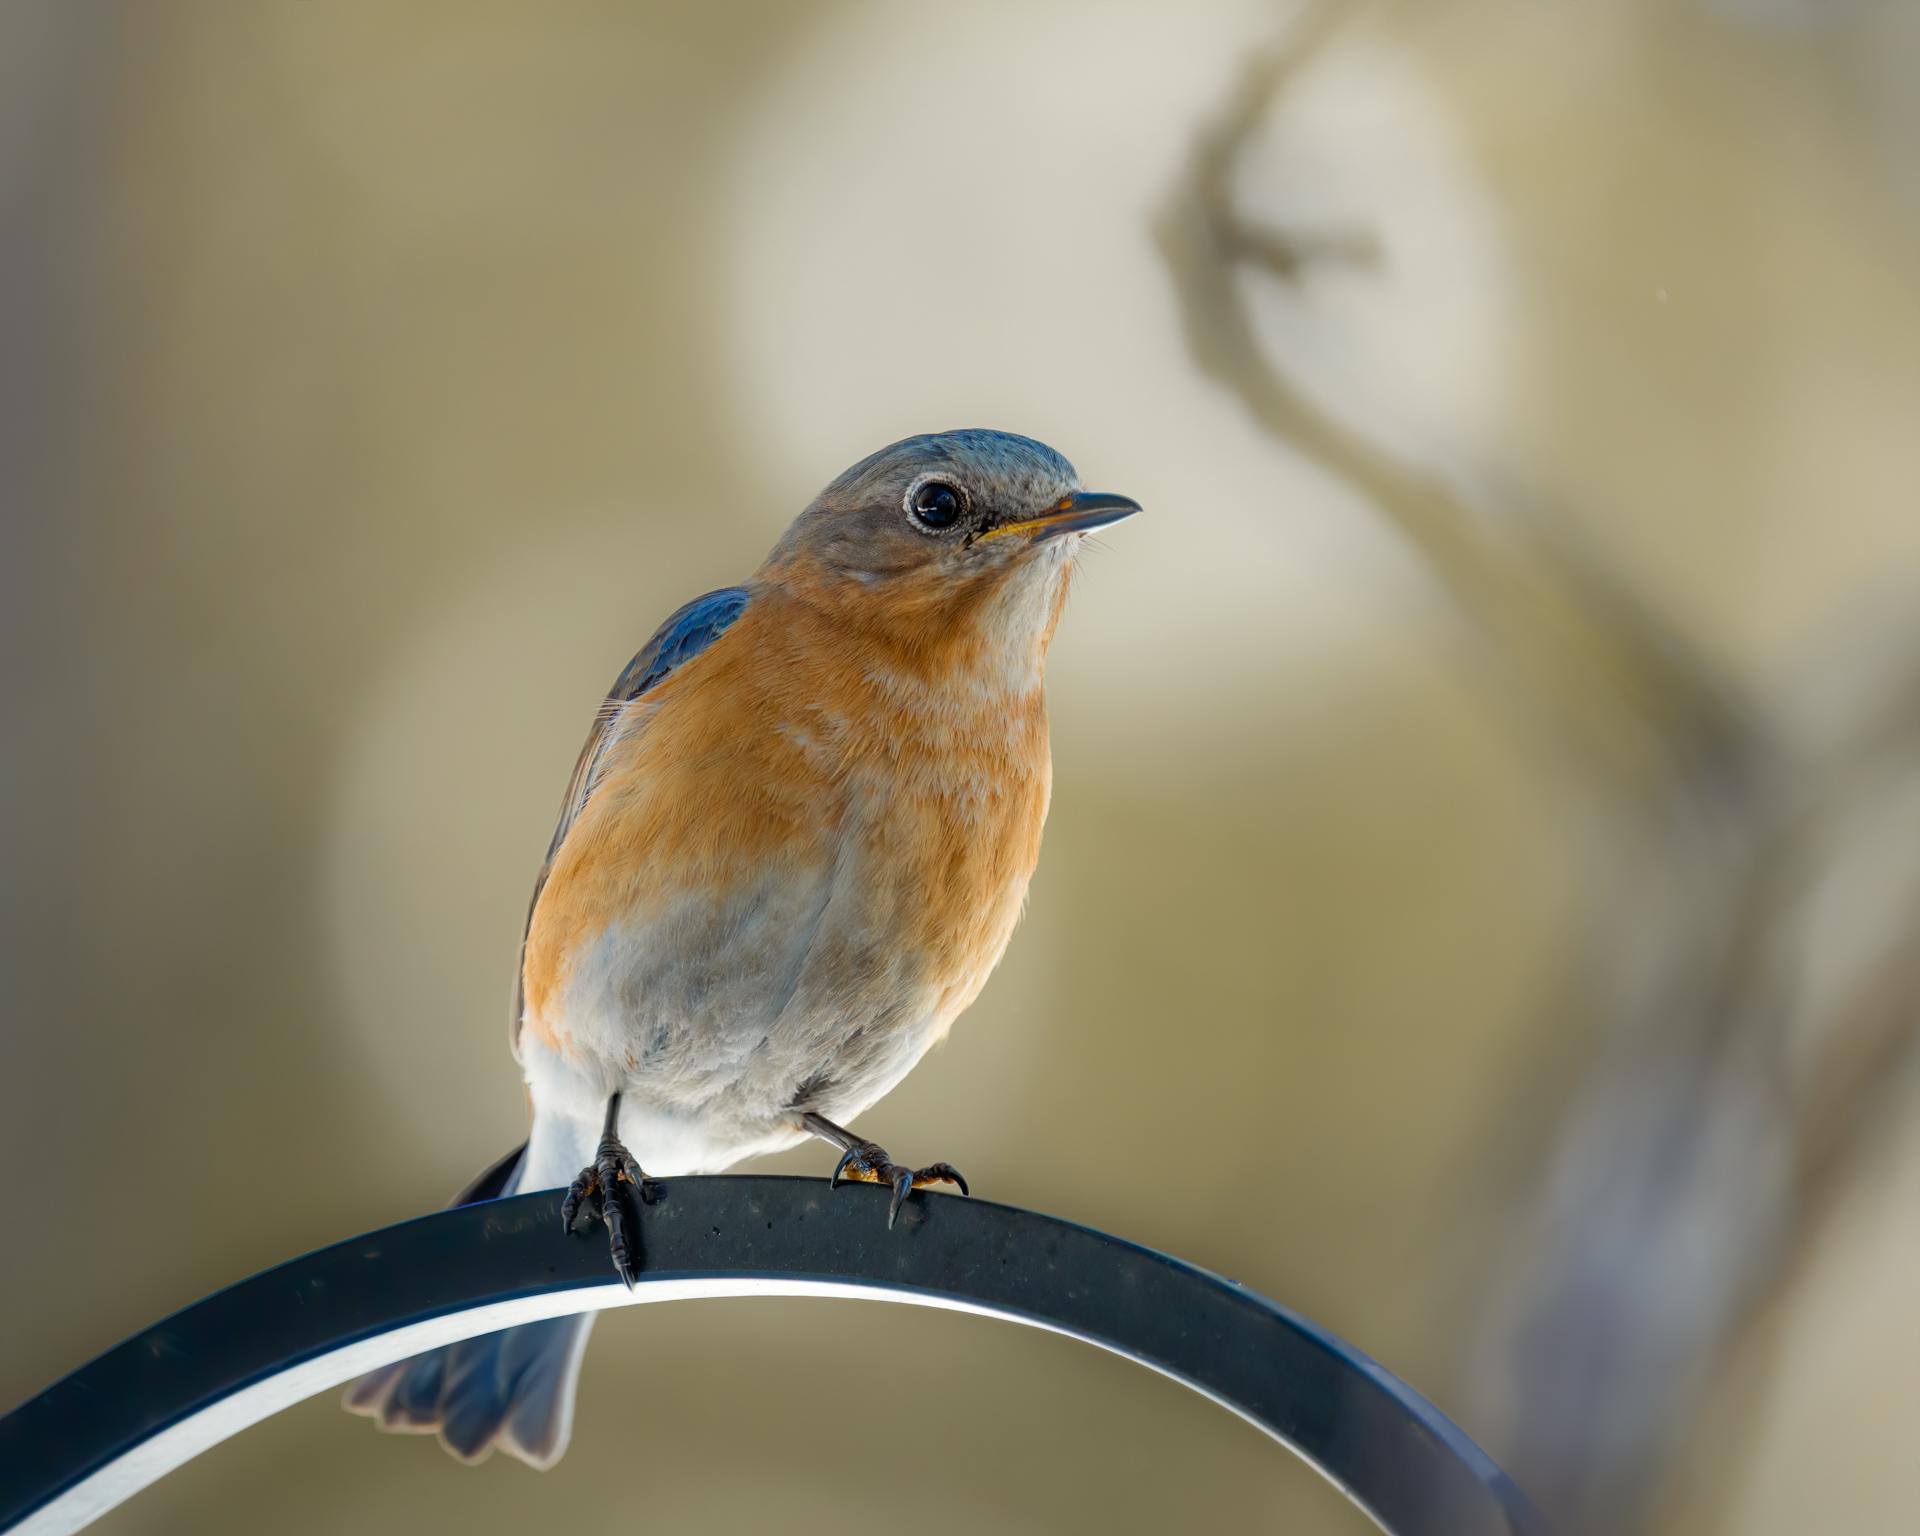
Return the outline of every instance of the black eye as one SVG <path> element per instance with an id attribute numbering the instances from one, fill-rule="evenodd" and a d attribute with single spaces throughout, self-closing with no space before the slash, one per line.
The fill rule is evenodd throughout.
<path id="1" fill-rule="evenodd" d="M 910 495 L 908 505 L 912 519 L 924 528 L 934 531 L 944 531 L 953 527 L 962 517 L 966 506 L 962 491 L 952 484 L 941 480 L 928 480 L 915 487 Z"/>

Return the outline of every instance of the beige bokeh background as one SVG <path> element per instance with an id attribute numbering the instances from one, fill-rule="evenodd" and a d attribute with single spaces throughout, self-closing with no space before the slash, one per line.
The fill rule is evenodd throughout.
<path id="1" fill-rule="evenodd" d="M 432 1207 L 522 1129 L 504 1014 L 519 920 L 561 785 L 602 688 L 668 609 L 748 571 L 812 490 L 872 446 L 913 431 L 976 423 L 1029 431 L 1152 508 L 1089 558 L 1054 654 L 1056 801 L 1028 918 L 999 974 L 948 1044 L 861 1126 L 905 1156 L 952 1157 L 984 1193 L 1109 1228 L 1247 1281 L 1358 1342 L 1506 1456 L 1512 1426 L 1476 1406 L 1469 1358 L 1593 1030 L 1560 1000 L 1591 915 L 1583 801 L 1420 556 L 1345 482 L 1271 436 L 1192 362 L 1153 224 L 1243 64 L 1292 14 L 1264 4 L 111 5 L 0 3 L 5 559 L 8 1021 L 0 1045 L 0 1152 L 12 1174 L 0 1397 L 12 1402 L 159 1313 L 276 1260 Z M 1468 1 L 1376 7 L 1325 48 L 1250 148 L 1241 191 L 1273 223 L 1364 228 L 1381 259 L 1256 293 L 1260 337 L 1311 399 L 1396 455 L 1523 488 L 1723 674 L 1759 697 L 1844 692 L 1920 620 L 1914 424 L 1920 420 L 1920 27 L 1902 4 Z M 596 1330 L 570 1459 L 545 1478 L 500 1460 L 472 1470 L 313 1401 L 212 1452 L 102 1522 L 102 1532 L 252 1531 L 1364 1529 L 1309 1471 L 1211 1405 L 1089 1349 L 964 1318 L 844 1304 L 733 1302 L 616 1315 Z M 1898 1530 L 1916 1503 L 1916 1117 L 1891 1113 L 1685 1442 L 1653 1519 L 1662 1530 Z M 769 1165 L 825 1175 L 824 1148 Z"/>

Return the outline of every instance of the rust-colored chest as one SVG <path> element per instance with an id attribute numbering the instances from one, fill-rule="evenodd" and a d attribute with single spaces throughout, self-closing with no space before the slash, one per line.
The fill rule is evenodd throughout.
<path id="1" fill-rule="evenodd" d="M 1037 674 L 1029 682 L 949 676 L 821 623 L 816 615 L 767 602 L 648 699 L 645 720 L 622 741 L 593 797 L 558 854 L 530 926 L 524 980 L 528 1027 L 549 1040 L 575 1032 L 565 1015 L 568 977 L 612 930 L 659 928 L 663 941 L 689 945 L 688 966 L 724 970 L 728 947 L 766 957 L 768 991 L 804 987 L 843 997 L 849 1010 L 880 1014 L 893 1004 L 925 1015 L 937 1036 L 978 992 L 1009 940 L 1037 860 L 1050 789 L 1046 710 Z M 790 913 L 791 935 L 747 927 L 761 909 Z"/>

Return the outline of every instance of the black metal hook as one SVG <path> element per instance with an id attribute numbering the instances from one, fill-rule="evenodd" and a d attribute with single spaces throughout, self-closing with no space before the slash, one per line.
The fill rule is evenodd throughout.
<path id="1" fill-rule="evenodd" d="M 1054 1218 L 977 1199 L 916 1195 L 890 1233 L 877 1207 L 885 1189 L 828 1189 L 825 1181 L 756 1175 L 663 1180 L 661 1200 L 640 1210 L 642 1268 L 632 1293 L 608 1269 L 604 1245 L 567 1242 L 560 1231 L 558 1190 L 465 1206 L 335 1244 L 220 1291 L 123 1342 L 0 1419 L 0 1531 L 47 1536 L 74 1531 L 197 1453 L 291 1403 L 431 1346 L 537 1317 L 694 1296 L 765 1294 L 848 1295 L 951 1307 L 1059 1331 L 1124 1355 L 1205 1394 L 1272 1435 L 1313 1465 L 1392 1536 L 1536 1536 L 1544 1527 L 1516 1486 L 1463 1432 L 1398 1379 L 1336 1337 L 1246 1288 L 1155 1251 Z"/>

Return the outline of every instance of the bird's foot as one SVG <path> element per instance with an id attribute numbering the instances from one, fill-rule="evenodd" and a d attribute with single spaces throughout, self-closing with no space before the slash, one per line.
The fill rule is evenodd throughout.
<path id="1" fill-rule="evenodd" d="M 873 1142 L 860 1140 L 845 1149 L 830 1179 L 830 1187 L 836 1187 L 842 1179 L 889 1185 L 893 1191 L 887 1218 L 889 1230 L 911 1190 L 939 1183 L 955 1184 L 963 1196 L 970 1193 L 966 1180 L 949 1162 L 938 1162 L 913 1170 L 894 1164 L 885 1150 Z"/>
<path id="2" fill-rule="evenodd" d="M 630 1220 L 621 1185 L 631 1186 L 643 1204 L 653 1204 L 658 1197 L 658 1184 L 643 1173 L 634 1157 L 616 1137 L 607 1134 L 597 1146 L 595 1161 L 580 1172 L 569 1188 L 561 1209 L 564 1230 L 572 1233 L 577 1215 L 586 1211 L 589 1227 L 596 1217 L 607 1226 L 612 1262 L 621 1279 L 631 1289 L 636 1282 L 638 1266 L 637 1235 L 629 1235 Z"/>

